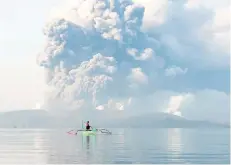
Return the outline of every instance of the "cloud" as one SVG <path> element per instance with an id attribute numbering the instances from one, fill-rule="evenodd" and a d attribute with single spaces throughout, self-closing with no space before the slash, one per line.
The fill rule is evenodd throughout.
<path id="1" fill-rule="evenodd" d="M 169 93 L 174 93 L 175 87 L 166 92 L 169 97 L 165 97 L 165 92 L 162 92 L 163 84 L 167 83 L 172 84 L 172 82 L 165 82 L 165 76 L 174 76 L 177 80 L 179 75 L 188 75 L 187 70 L 200 73 L 200 70 L 212 70 L 227 69 L 227 56 L 219 45 L 213 50 L 207 48 L 212 44 L 208 42 L 208 38 L 213 36 L 214 32 L 206 30 L 213 21 L 215 16 L 212 9 L 208 9 L 203 7 L 187 7 L 186 1 L 181 0 L 176 2 L 172 1 L 171 3 L 166 0 L 161 2 L 155 0 L 151 1 L 134 2 L 127 0 L 114 1 L 100 0 L 81 0 L 77 1 L 71 1 L 65 5 L 53 10 L 49 21 L 43 30 L 44 34 L 46 38 L 44 47 L 39 54 L 37 60 L 38 64 L 45 68 L 48 88 L 46 95 L 46 105 L 48 109 L 55 110 L 59 109 L 78 110 L 83 110 L 88 111 L 93 109 L 104 110 L 123 110 L 133 114 L 141 112 L 154 111 L 154 106 L 156 111 L 166 111 L 170 97 Z M 181 102 L 179 104 L 176 109 L 181 108 Z M 156 16 L 150 19 L 152 13 Z M 188 89 L 183 89 L 186 94 Z M 192 95 L 196 94 L 193 90 Z M 186 83 L 187 81 L 181 80 Z"/>
<path id="2" fill-rule="evenodd" d="M 151 59 L 154 57 L 154 51 L 150 48 L 144 49 L 143 52 L 138 52 L 138 50 L 133 48 L 131 48 L 127 50 L 127 53 L 132 56 L 135 60 L 139 60 L 144 61 Z"/>
<path id="3" fill-rule="evenodd" d="M 226 93 L 215 90 L 209 89 L 202 90 L 187 92 L 177 92 L 169 90 L 159 90 L 150 95 L 146 96 L 141 99 L 135 97 L 132 104 L 129 108 L 129 112 L 136 115 L 149 112 L 165 112 L 177 115 L 180 115 L 188 119 L 195 120 L 207 120 L 219 122 L 229 122 L 230 110 L 229 112 L 230 101 L 230 95 Z"/>
<path id="4" fill-rule="evenodd" d="M 156 44 L 154 39 L 150 40 L 141 30 L 142 21 L 144 10 L 142 6 L 127 1 L 117 2 L 116 0 L 114 5 L 120 8 L 121 12 L 115 12 L 111 5 L 106 1 L 89 1 L 78 3 L 70 10 L 76 13 L 76 17 L 64 15 L 64 17 L 57 18 L 47 24 L 44 29 L 44 33 L 47 38 L 47 42 L 43 50 L 38 57 L 38 63 L 47 69 L 47 82 L 53 89 L 50 93 L 50 98 L 57 99 L 65 105 L 69 104 L 72 109 L 78 109 L 87 106 L 94 107 L 106 104 L 110 100 L 117 97 L 118 93 L 122 94 L 121 97 L 127 97 L 131 94 L 133 89 L 124 90 L 124 88 L 137 86 L 144 84 L 148 85 L 148 77 L 145 72 L 149 68 L 145 68 L 145 63 L 150 65 L 162 58 L 154 58 L 155 54 L 155 49 Z M 115 88 L 108 88 L 117 86 L 122 83 L 121 89 Z M 116 107 L 123 110 L 123 105 L 119 106 L 116 102 Z M 152 58 L 154 60 L 147 61 Z"/>
<path id="5" fill-rule="evenodd" d="M 186 98 L 185 105 L 182 105 L 182 107 L 181 111 L 183 115 L 185 114 L 189 119 L 206 120 L 216 121 L 223 122 L 229 122 L 230 110 L 229 112 L 230 106 L 230 94 L 227 94 L 227 93 L 214 90 L 205 89 L 200 91 L 195 92 L 190 96 L 192 97 L 188 97 L 188 101 Z"/>
<path id="6" fill-rule="evenodd" d="M 148 84 L 148 77 L 143 72 L 141 68 L 133 68 L 131 71 L 130 75 L 128 77 L 130 80 L 132 84 L 133 82 L 139 84 Z"/>
<path id="7" fill-rule="evenodd" d="M 175 66 L 171 66 L 173 67 L 166 68 L 165 71 L 165 75 L 167 76 L 174 77 L 178 75 L 182 75 L 187 73 L 188 69 L 187 68 L 183 69 L 179 67 Z"/>
<path id="8" fill-rule="evenodd" d="M 160 4 L 155 1 L 147 0 L 144 4 L 145 8 L 143 28 L 148 34 L 157 37 L 161 42 L 162 48 L 162 52 L 169 58 L 169 62 L 174 62 L 182 65 L 186 65 L 190 68 L 198 68 L 208 70 L 225 69 L 229 69 L 229 45 L 230 23 L 229 4 L 227 1 L 217 2 L 212 0 L 210 1 L 185 0 L 175 1 L 164 1 Z M 152 10 L 152 7 L 157 5 L 159 10 Z"/>
<path id="9" fill-rule="evenodd" d="M 191 96 L 188 94 L 186 95 L 171 96 L 170 99 L 169 104 L 167 110 L 168 113 L 180 115 L 181 117 L 181 112 L 180 110 L 182 102 L 184 101 L 189 97 Z"/>

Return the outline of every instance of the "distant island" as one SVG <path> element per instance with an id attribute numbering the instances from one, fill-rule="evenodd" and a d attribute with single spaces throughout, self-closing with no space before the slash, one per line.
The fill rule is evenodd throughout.
<path id="1" fill-rule="evenodd" d="M 117 128 L 230 128 L 229 124 L 218 123 L 207 121 L 203 121 L 189 120 L 182 117 L 170 114 L 164 113 L 152 113 L 143 115 L 135 116 L 124 116 L 121 111 L 111 112 L 106 112 L 94 111 L 91 116 L 87 116 L 88 119 L 94 125 L 98 127 Z M 71 113 L 65 116 L 55 116 L 51 114 L 44 110 L 20 110 L 18 111 L 5 112 L 0 113 L 0 128 L 60 128 L 81 127 L 81 121 L 87 117 L 83 117 L 78 113 Z"/>

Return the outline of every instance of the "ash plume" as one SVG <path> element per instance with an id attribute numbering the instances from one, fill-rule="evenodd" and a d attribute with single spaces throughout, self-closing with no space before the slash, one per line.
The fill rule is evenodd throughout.
<path id="1" fill-rule="evenodd" d="M 78 6 L 71 10 L 76 13 L 75 17 L 70 20 L 66 18 L 58 18 L 48 23 L 44 29 L 44 33 L 47 38 L 47 42 L 43 52 L 39 53 L 38 63 L 47 69 L 47 85 L 54 88 L 49 94 L 49 99 L 56 100 L 67 108 L 76 110 L 86 108 L 94 109 L 99 106 L 108 105 L 110 101 L 118 105 L 122 104 L 119 109 L 124 106 L 121 102 L 128 102 L 130 97 L 141 93 L 146 93 L 148 90 L 141 91 L 151 85 L 152 80 L 148 80 L 152 77 L 149 66 L 153 65 L 153 69 L 157 69 L 159 61 L 163 61 L 162 56 L 157 56 L 156 51 L 159 43 L 154 38 L 150 38 L 146 33 L 142 32 L 141 28 L 144 11 L 144 7 L 133 3 L 129 1 L 114 2 L 103 0 L 80 1 Z M 80 12 L 85 9 L 84 13 Z"/>
<path id="2" fill-rule="evenodd" d="M 141 109 L 141 111 L 155 107 L 160 110 L 163 104 L 168 104 L 171 98 L 171 93 L 177 89 L 177 86 L 170 90 L 170 92 L 163 98 L 165 91 L 161 92 L 168 82 L 168 76 L 173 81 L 179 77 L 183 77 L 188 74 L 195 68 L 199 69 L 212 66 L 215 60 L 218 49 L 212 55 L 212 59 L 206 55 L 211 52 L 208 48 L 212 43 L 207 44 L 207 40 L 201 40 L 198 36 L 203 32 L 206 22 L 212 21 L 213 16 L 210 10 L 191 9 L 187 9 L 185 5 L 187 1 L 172 2 L 164 1 L 165 7 L 161 6 L 154 18 L 159 20 L 150 20 L 145 17 L 151 15 L 150 5 L 158 2 L 156 0 L 149 4 L 136 3 L 129 0 L 77 0 L 54 10 L 51 18 L 44 28 L 43 32 L 46 38 L 45 45 L 39 54 L 37 60 L 38 64 L 46 69 L 46 82 L 48 87 L 45 104 L 47 109 L 55 111 L 59 109 L 76 111 L 81 110 L 87 111 L 92 110 L 128 110 Z M 221 56 L 224 57 L 216 66 L 227 67 L 226 56 Z M 199 67 L 193 67 L 192 63 L 197 63 L 201 60 Z M 157 98 L 169 99 L 167 101 L 162 101 Z M 212 30 L 210 34 L 205 34 L 213 36 Z M 181 95 L 174 93 L 172 96 Z M 153 102 L 159 104 L 154 106 Z M 157 17 L 159 13 L 162 17 Z M 154 21 L 153 25 L 149 21 Z M 192 50 L 194 54 L 189 54 Z"/>

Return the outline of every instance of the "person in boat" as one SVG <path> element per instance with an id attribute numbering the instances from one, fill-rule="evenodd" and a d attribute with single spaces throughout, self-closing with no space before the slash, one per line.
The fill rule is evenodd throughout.
<path id="1" fill-rule="evenodd" d="M 87 121 L 86 125 L 86 129 L 87 131 L 91 131 L 90 128 L 92 128 L 89 123 L 89 121 Z"/>

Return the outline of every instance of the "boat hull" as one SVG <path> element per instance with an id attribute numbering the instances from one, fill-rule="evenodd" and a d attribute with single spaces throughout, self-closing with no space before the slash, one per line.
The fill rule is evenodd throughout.
<path id="1" fill-rule="evenodd" d="M 94 131 L 83 131 L 82 134 L 84 136 L 92 136 L 96 135 L 96 131 L 92 130 Z"/>

